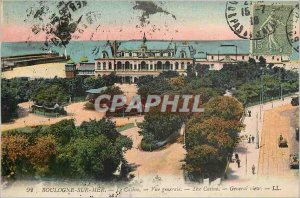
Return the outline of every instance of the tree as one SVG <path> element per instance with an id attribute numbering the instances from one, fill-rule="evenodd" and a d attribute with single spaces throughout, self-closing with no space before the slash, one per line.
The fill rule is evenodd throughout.
<path id="1" fill-rule="evenodd" d="M 217 97 L 212 99 L 204 105 L 205 110 L 204 115 L 206 117 L 218 117 L 222 118 L 226 120 L 239 120 L 241 117 L 243 113 L 243 108 L 241 103 L 236 99 L 232 97 L 226 96 L 219 96 Z"/>
<path id="2" fill-rule="evenodd" d="M 158 78 L 170 78 L 179 76 L 179 73 L 176 71 L 169 70 L 167 71 L 163 71 L 159 74 Z"/>
<path id="3" fill-rule="evenodd" d="M 116 72 L 112 72 L 108 75 L 103 75 L 102 77 L 105 82 L 106 87 L 107 86 L 111 86 L 115 84 L 116 83 L 121 83 L 121 77 L 116 75 Z"/>
<path id="4" fill-rule="evenodd" d="M 210 65 L 204 64 L 196 64 L 195 66 L 195 70 L 197 73 L 199 77 L 204 77 L 207 72 L 208 72 L 210 67 L 208 66 Z"/>
<path id="5" fill-rule="evenodd" d="M 218 177 L 222 172 L 226 163 L 226 159 L 222 158 L 219 154 L 217 149 L 211 146 L 205 144 L 203 145 L 197 146 L 187 153 L 185 161 L 186 163 L 186 170 L 191 173 L 197 178 L 201 178 L 202 179 L 207 178 L 214 179 Z"/>
<path id="6" fill-rule="evenodd" d="M 86 177 L 98 179 L 106 178 L 111 176 L 118 166 L 122 159 L 122 154 L 121 150 L 117 150 L 115 146 L 103 135 L 99 135 L 99 136 L 91 138 L 86 137 L 82 138 L 78 138 L 66 147 L 65 151 L 61 154 L 58 157 L 60 161 L 69 161 L 70 163 L 69 175 L 73 175 L 73 177 L 77 177 L 81 178 Z"/>
<path id="7" fill-rule="evenodd" d="M 266 59 L 262 56 L 260 56 L 259 59 L 259 66 L 262 67 L 266 67 Z"/>
<path id="8" fill-rule="evenodd" d="M 152 134 L 153 136 L 154 141 L 162 141 L 166 139 L 167 137 L 176 132 L 179 130 L 183 121 L 182 117 L 177 114 L 168 112 L 161 112 L 159 108 L 154 108 L 149 111 L 149 112 L 145 114 L 144 121 L 138 125 L 141 129 L 140 134 L 141 134 L 146 138 Z"/>
<path id="9" fill-rule="evenodd" d="M 168 79 L 169 84 L 175 87 L 175 89 L 182 89 L 185 85 L 185 81 L 183 77 L 181 76 L 177 77 L 170 78 L 169 81 Z"/>
<path id="10" fill-rule="evenodd" d="M 219 150 L 223 150 L 225 154 L 232 151 L 238 139 L 239 131 L 243 128 L 239 121 L 231 120 L 225 120 L 221 118 L 216 117 L 204 118 L 200 115 L 195 115 L 187 122 L 186 129 L 186 147 L 188 150 L 193 148 L 198 145 L 207 144 L 213 146 Z"/>
<path id="11" fill-rule="evenodd" d="M 38 172 L 39 175 L 43 175 L 47 173 L 50 160 L 54 157 L 56 156 L 57 152 L 56 144 L 54 136 L 50 135 L 46 135 L 48 136 L 42 136 L 37 138 L 35 142 L 35 144 L 31 145 L 28 147 L 27 156 L 34 169 Z"/>
<path id="12" fill-rule="evenodd" d="M 255 59 L 254 59 L 250 57 L 248 61 L 250 65 L 256 65 L 256 63 Z"/>
<path id="13" fill-rule="evenodd" d="M 32 95 L 32 100 L 38 105 L 50 107 L 52 107 L 56 104 L 60 104 L 59 105 L 66 103 L 68 101 L 69 97 L 67 90 L 58 85 L 45 85 L 36 90 Z"/>
<path id="14" fill-rule="evenodd" d="M 7 87 L 3 87 L 2 85 L 1 94 L 1 120 L 2 122 L 6 122 L 10 121 L 15 117 L 17 116 L 17 111 L 18 107 L 15 94 Z"/>
<path id="15" fill-rule="evenodd" d="M 119 88 L 121 87 L 115 86 L 110 86 L 108 87 L 107 88 L 107 89 L 100 93 L 103 94 L 107 94 L 112 96 L 115 95 L 121 95 L 125 93 Z"/>
<path id="16" fill-rule="evenodd" d="M 100 88 L 105 86 L 105 82 L 103 78 L 99 77 L 96 77 L 93 76 L 85 78 L 83 82 L 84 86 L 84 88 L 85 90 L 94 89 Z"/>
<path id="17" fill-rule="evenodd" d="M 50 126 L 47 130 L 48 132 L 46 133 L 53 135 L 58 144 L 63 145 L 64 145 L 70 142 L 72 138 L 76 137 L 77 134 L 75 125 L 74 120 L 75 119 L 68 119 L 70 120 L 64 119 Z"/>
<path id="18" fill-rule="evenodd" d="M 29 141 L 28 143 L 28 138 L 22 135 L 8 135 L 6 136 L 2 136 L 1 145 L 2 153 L 1 158 L 2 176 L 6 176 L 10 175 L 19 176 L 33 172 L 33 169 L 27 157 L 28 149 Z"/>
<path id="19" fill-rule="evenodd" d="M 143 97 L 147 97 L 147 96 L 152 94 L 155 95 L 163 95 L 161 94 L 167 93 L 173 91 L 173 89 L 171 85 L 168 82 L 166 78 L 157 77 L 148 83 L 142 84 L 143 85 L 139 86 L 138 93 L 140 95 Z"/>
<path id="20" fill-rule="evenodd" d="M 238 88 L 236 93 L 234 93 L 234 96 L 240 101 L 244 104 L 248 104 L 248 103 L 256 101 L 259 97 L 260 93 L 260 85 L 256 82 L 251 81 L 248 83 L 246 83 L 242 85 Z"/>
<path id="21" fill-rule="evenodd" d="M 102 118 L 102 119 L 98 121 L 94 120 L 90 120 L 89 122 L 84 121 L 79 127 L 78 129 L 81 135 L 85 136 L 86 137 L 96 137 L 100 135 L 104 135 L 105 136 L 110 140 L 114 142 L 114 141 L 121 135 L 117 132 L 115 122 L 114 124 L 111 120 L 104 118 Z"/>

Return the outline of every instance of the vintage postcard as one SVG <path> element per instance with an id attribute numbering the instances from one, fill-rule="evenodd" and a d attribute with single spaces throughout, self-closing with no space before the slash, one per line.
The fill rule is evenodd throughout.
<path id="1" fill-rule="evenodd" d="M 1 190 L 0 197 L 200 197 L 299 197 L 299 1 L 218 1 L 200 0 L 186 1 L 84 0 L 80 1 L 50 0 L 0 0 L 1 28 Z"/>

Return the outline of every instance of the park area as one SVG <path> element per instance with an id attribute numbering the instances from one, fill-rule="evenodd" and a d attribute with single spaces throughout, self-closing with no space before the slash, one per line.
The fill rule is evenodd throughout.
<path id="1" fill-rule="evenodd" d="M 49 117 L 32 113 L 29 112 L 31 105 L 32 107 L 32 102 L 25 102 L 17 104 L 19 105 L 18 114 L 18 118 L 10 122 L 1 124 L 1 130 L 3 131 L 27 127 L 35 127 L 39 125 L 48 125 L 56 123 L 64 119 L 74 119 L 77 126 L 81 124 L 84 121 L 89 121 L 90 119 L 94 119 L 99 120 L 105 116 L 105 113 L 101 112 L 98 112 L 94 110 L 87 110 L 85 107 L 86 101 L 81 102 L 75 102 L 67 105 L 64 109 L 67 111 L 67 115 L 63 116 L 53 117 Z M 117 117 L 112 119 L 116 124 L 117 126 L 121 126 L 125 125 L 129 123 L 142 122 L 144 116 L 133 116 L 129 117 Z M 136 94 L 136 86 L 127 84 L 116 84 L 120 89 L 124 91 L 124 93 L 130 102 L 130 98 Z"/>

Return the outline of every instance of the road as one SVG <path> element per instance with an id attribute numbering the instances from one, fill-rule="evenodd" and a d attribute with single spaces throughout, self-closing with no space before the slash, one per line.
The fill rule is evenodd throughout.
<path id="1" fill-rule="evenodd" d="M 264 119 L 262 132 L 260 153 L 258 175 L 261 176 L 266 176 L 290 178 L 298 177 L 298 170 L 291 170 L 289 167 L 289 158 L 290 154 L 299 154 L 299 146 L 298 141 L 295 140 L 294 128 L 292 126 L 292 120 L 294 115 L 297 108 L 288 104 L 276 108 L 265 111 L 264 115 Z M 281 135 L 287 139 L 288 144 L 288 148 L 279 148 L 278 143 L 278 137 Z"/>

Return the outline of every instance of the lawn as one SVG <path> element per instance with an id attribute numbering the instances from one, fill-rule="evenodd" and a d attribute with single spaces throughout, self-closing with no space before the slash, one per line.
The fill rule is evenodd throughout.
<path id="1" fill-rule="evenodd" d="M 120 132 L 134 127 L 134 123 L 130 123 L 123 125 L 119 127 L 117 127 L 117 131 Z"/>

